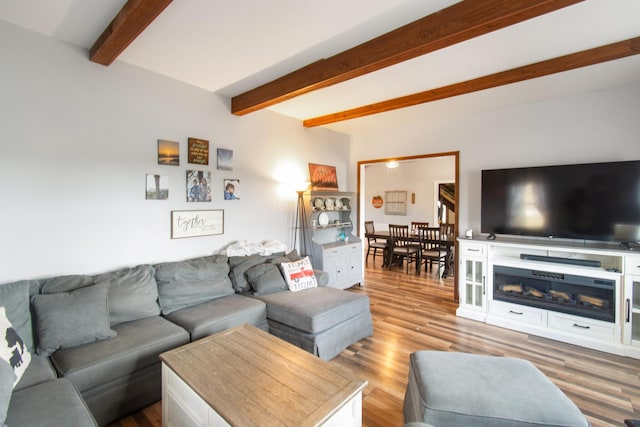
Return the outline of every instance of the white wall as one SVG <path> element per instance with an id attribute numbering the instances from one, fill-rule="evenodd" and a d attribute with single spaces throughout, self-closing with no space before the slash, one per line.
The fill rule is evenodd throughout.
<path id="1" fill-rule="evenodd" d="M 480 233 L 481 183 L 481 169 L 626 160 L 640 160 L 640 85 L 601 92 L 588 93 L 479 114 L 386 131 L 355 135 L 351 138 L 351 179 L 355 180 L 358 161 L 383 158 L 455 151 L 460 151 L 459 208 L 459 232 L 472 227 L 474 233 Z"/>
<path id="2" fill-rule="evenodd" d="M 284 191 L 280 182 L 308 179 L 307 162 L 336 165 L 341 190 L 347 191 L 348 136 L 323 129 L 304 129 L 298 121 L 265 111 L 238 118 L 229 113 L 228 101 L 207 92 L 117 61 L 108 68 L 90 62 L 86 51 L 10 25 L 0 22 L 0 56 L 2 60 L 0 86 L 0 201 L 0 282 L 62 274 L 91 274 L 131 265 L 181 259 L 213 253 L 235 240 L 259 241 L 276 238 L 290 246 L 295 197 L 293 190 Z M 170 240 L 170 211 L 187 209 L 224 209 L 224 235 Z M 207 169 L 213 172 L 213 201 L 209 203 L 185 203 L 185 173 L 186 169 Z M 169 176 L 170 186 L 169 200 L 161 201 L 145 200 L 145 176 L 148 172 Z M 210 166 L 202 168 L 187 164 L 187 137 L 210 140 Z M 157 165 L 157 139 L 167 139 L 180 142 L 181 164 L 177 167 Z M 216 171 L 214 150 L 220 147 L 234 150 L 234 171 Z M 222 188 L 224 178 L 240 178 L 242 198 L 238 201 L 223 201 Z"/>
<path id="3" fill-rule="evenodd" d="M 387 168 L 384 163 L 375 163 L 364 166 L 364 179 L 361 174 L 361 179 L 364 183 L 364 205 L 361 209 L 365 220 L 373 220 L 376 229 L 384 229 L 390 224 L 409 224 L 413 221 L 426 222 L 437 225 L 435 202 L 438 196 L 435 185 L 436 182 L 453 182 L 455 178 L 455 164 L 453 155 L 442 157 L 433 157 L 400 162 L 399 167 L 392 169 Z M 378 209 L 373 207 L 371 202 L 374 195 L 385 197 L 385 191 L 407 191 L 407 215 L 386 215 L 384 206 Z M 415 203 L 412 203 L 411 193 L 415 193 Z"/>

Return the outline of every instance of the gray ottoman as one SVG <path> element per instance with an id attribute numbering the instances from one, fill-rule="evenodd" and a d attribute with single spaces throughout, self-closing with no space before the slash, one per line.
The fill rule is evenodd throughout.
<path id="1" fill-rule="evenodd" d="M 421 421 L 438 426 L 589 426 L 589 422 L 571 400 L 540 371 L 526 360 L 451 352 L 419 351 L 410 355 L 409 378 L 404 401 L 404 418 L 406 423 Z"/>

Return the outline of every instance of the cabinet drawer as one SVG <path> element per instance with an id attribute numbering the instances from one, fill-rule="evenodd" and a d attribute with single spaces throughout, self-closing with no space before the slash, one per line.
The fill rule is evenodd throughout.
<path id="1" fill-rule="evenodd" d="M 583 336 L 592 337 L 600 340 L 604 339 L 611 340 L 615 340 L 615 324 L 606 322 L 602 322 L 594 320 L 586 319 L 554 312 L 555 313 L 549 313 L 549 327 L 569 332 Z"/>
<path id="2" fill-rule="evenodd" d="M 630 275 L 640 275 L 640 257 L 626 257 L 625 260 L 625 274 Z"/>
<path id="3" fill-rule="evenodd" d="M 462 257 L 484 257 L 486 253 L 486 246 L 478 244 L 465 244 L 460 244 L 460 252 Z"/>
<path id="4" fill-rule="evenodd" d="M 547 312 L 543 310 L 539 310 L 534 308 L 513 304 L 505 303 L 497 301 L 492 301 L 490 307 L 490 311 L 492 314 L 533 325 L 541 325 L 546 326 L 547 322 Z"/>

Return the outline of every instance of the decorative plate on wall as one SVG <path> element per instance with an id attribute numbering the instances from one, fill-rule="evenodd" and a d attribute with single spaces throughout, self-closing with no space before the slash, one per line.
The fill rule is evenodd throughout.
<path id="1" fill-rule="evenodd" d="M 328 217 L 327 213 L 323 212 L 318 216 L 318 222 L 320 226 L 324 226 L 328 225 L 329 221 L 329 217 Z"/>

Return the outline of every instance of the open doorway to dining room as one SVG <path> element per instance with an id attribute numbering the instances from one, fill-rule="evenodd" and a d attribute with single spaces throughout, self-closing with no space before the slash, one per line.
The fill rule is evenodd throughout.
<path id="1" fill-rule="evenodd" d="M 357 172 L 357 229 L 360 236 L 364 236 L 364 220 L 373 221 L 377 229 L 386 227 L 390 223 L 409 225 L 413 222 L 428 222 L 435 227 L 443 223 L 452 223 L 454 227 L 454 235 L 458 236 L 458 212 L 459 152 L 449 152 L 366 160 L 359 161 Z M 457 272 L 457 241 L 454 250 L 454 291 L 453 300 L 458 300 Z"/>

